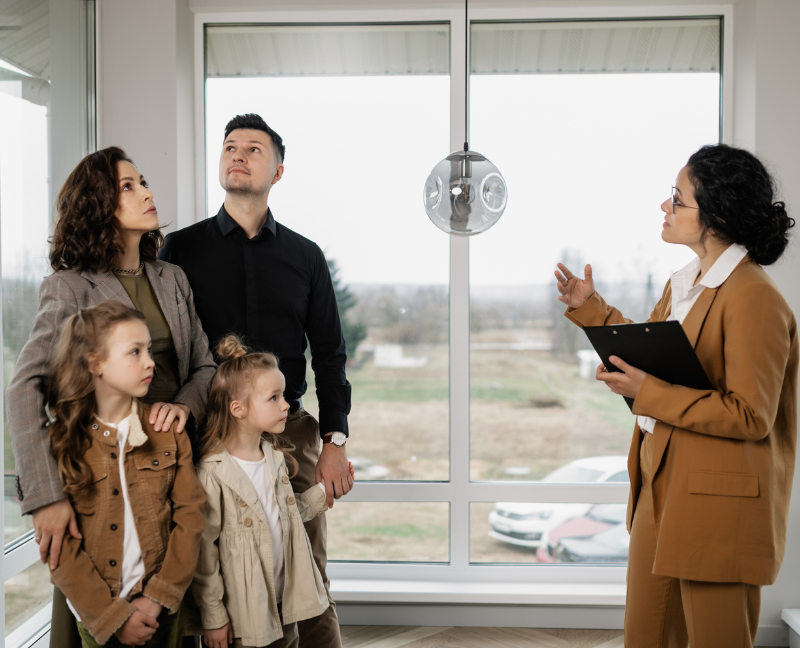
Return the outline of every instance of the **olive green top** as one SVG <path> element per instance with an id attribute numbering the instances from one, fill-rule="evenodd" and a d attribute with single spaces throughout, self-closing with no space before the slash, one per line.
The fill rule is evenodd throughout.
<path id="1" fill-rule="evenodd" d="M 178 359 L 170 329 L 146 274 L 131 276 L 114 273 L 131 299 L 136 309 L 144 315 L 152 339 L 152 354 L 155 364 L 155 374 L 147 395 L 144 400 L 149 403 L 158 402 L 172 403 L 180 388 Z"/>

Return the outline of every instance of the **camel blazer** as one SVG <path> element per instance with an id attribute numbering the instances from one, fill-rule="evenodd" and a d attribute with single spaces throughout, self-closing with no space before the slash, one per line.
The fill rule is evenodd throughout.
<path id="1" fill-rule="evenodd" d="M 18 491 L 22 512 L 26 513 L 64 498 L 62 481 L 51 453 L 45 413 L 45 383 L 62 323 L 80 309 L 93 306 L 107 300 L 119 301 L 132 308 L 133 304 L 123 286 L 111 272 L 98 272 L 66 270 L 56 272 L 44 279 L 39 292 L 39 308 L 29 340 L 22 349 L 6 394 L 8 425 L 16 463 Z M 208 389 L 216 367 L 208 347 L 207 339 L 195 310 L 190 287 L 184 272 L 177 266 L 158 260 L 145 263 L 145 271 L 170 329 L 179 363 L 179 376 L 182 386 L 175 400 L 189 407 L 197 421 L 204 416 Z"/>
<path id="2" fill-rule="evenodd" d="M 670 384 L 648 375 L 634 402 L 633 413 L 655 417 L 652 490 L 657 544 L 653 574 L 709 582 L 739 582 L 765 586 L 774 582 L 784 555 L 788 514 L 795 462 L 797 426 L 798 339 L 795 316 L 767 273 L 746 255 L 727 280 L 716 289 L 706 288 L 700 295 L 682 325 L 715 389 L 697 390 Z M 609 307 L 597 293 L 578 309 L 568 309 L 566 316 L 581 327 L 628 322 L 616 308 Z M 642 485 L 639 451 L 643 435 L 636 424 L 628 459 L 631 486 L 627 523 L 630 531 Z M 670 282 L 648 321 L 665 321 L 671 310 Z"/>

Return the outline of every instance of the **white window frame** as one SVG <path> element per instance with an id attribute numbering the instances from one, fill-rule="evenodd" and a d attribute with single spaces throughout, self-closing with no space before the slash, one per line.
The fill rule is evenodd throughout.
<path id="1" fill-rule="evenodd" d="M 518 565 L 470 564 L 470 504 L 474 502 L 528 502 L 627 503 L 627 484 L 577 484 L 470 482 L 469 428 L 470 424 L 469 238 L 450 237 L 450 319 L 450 482 L 359 482 L 346 499 L 351 502 L 449 502 L 449 564 L 332 562 L 327 567 L 337 602 L 410 603 L 524 604 L 611 606 L 623 606 L 626 566 Z M 238 12 L 222 11 L 195 14 L 195 151 L 207 151 L 205 127 L 205 25 L 210 24 L 241 24 L 390 23 L 445 22 L 450 24 L 451 99 L 450 151 L 462 148 L 464 127 L 464 12 L 460 7 L 423 9 L 315 10 Z M 690 18 L 722 17 L 721 113 L 723 142 L 732 142 L 732 71 L 733 5 L 633 5 L 621 7 L 477 8 L 470 11 L 470 21 Z M 206 155 L 196 158 L 196 221 L 206 218 Z M 425 215 L 420 205 L 420 219 Z"/>
<path id="2" fill-rule="evenodd" d="M 75 69 L 74 87 L 80 87 L 81 80 L 85 84 L 86 98 L 86 112 L 76 112 L 72 117 L 85 119 L 85 129 L 76 129 L 70 142 L 62 151 L 55 151 L 50 147 L 48 164 L 52 177 L 54 167 L 60 168 L 73 163 L 76 155 L 81 157 L 97 149 L 97 134 L 99 129 L 97 87 L 99 62 L 97 26 L 100 22 L 98 13 L 99 9 L 92 1 L 82 5 L 74 5 L 69 9 L 73 17 L 85 21 L 86 37 L 86 51 L 80 54 L 85 56 L 88 67 L 84 70 Z M 7 581 L 39 561 L 39 549 L 34 540 L 34 530 L 22 534 L 5 545 L 0 565 L 2 569 L 3 591 L 0 600 L 0 618 L 3 628 L 3 638 L 0 644 L 6 648 L 31 648 L 48 645 L 52 603 L 45 605 L 9 635 L 5 637 L 5 585 Z M 5 421 L 5 397 L 0 399 L 0 421 Z M 0 385 L 5 385 L 5 363 L 0 362 Z M 5 506 L 0 511 L 0 528 L 5 529 Z M 4 465 L 5 444 L 0 442 L 0 465 Z M 2 304 L 2 259 L 0 255 L 0 304 Z M 0 309 L 0 331 L 3 331 L 2 309 Z M 52 234 L 53 217 L 48 215 Z"/>

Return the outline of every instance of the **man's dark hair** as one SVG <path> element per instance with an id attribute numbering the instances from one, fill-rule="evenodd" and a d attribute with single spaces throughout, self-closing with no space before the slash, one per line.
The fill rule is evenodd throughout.
<path id="1" fill-rule="evenodd" d="M 260 130 L 268 134 L 271 138 L 275 154 L 278 158 L 279 163 L 283 163 L 285 155 L 285 147 L 281 137 L 272 129 L 267 124 L 259 114 L 251 113 L 242 115 L 238 115 L 229 121 L 225 128 L 224 142 L 233 130 L 242 129 Z"/>

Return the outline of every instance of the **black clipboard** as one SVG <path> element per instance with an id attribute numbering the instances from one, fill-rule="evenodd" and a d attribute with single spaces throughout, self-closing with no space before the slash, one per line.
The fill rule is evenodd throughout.
<path id="1" fill-rule="evenodd" d="M 621 371 L 616 366 L 610 363 L 609 358 L 613 354 L 630 365 L 669 383 L 696 389 L 714 389 L 702 365 L 679 322 L 674 321 L 586 327 L 583 329 L 608 371 Z M 623 397 L 632 411 L 634 399 Z"/>

